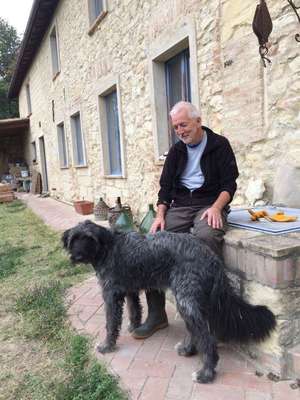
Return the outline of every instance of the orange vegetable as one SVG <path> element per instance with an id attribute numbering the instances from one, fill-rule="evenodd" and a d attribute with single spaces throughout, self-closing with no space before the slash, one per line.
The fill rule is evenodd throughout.
<path id="1" fill-rule="evenodd" d="M 297 217 L 294 216 L 290 216 L 286 215 L 282 212 L 279 212 L 275 214 L 271 216 L 270 215 L 271 220 L 275 222 L 293 222 L 297 220 Z"/>
<path id="2" fill-rule="evenodd" d="M 268 214 L 265 210 L 254 211 L 250 209 L 248 209 L 248 211 L 251 215 L 251 220 L 254 221 L 260 220 L 258 219 L 260 218 L 264 218 L 269 215 Z"/>
<path id="3" fill-rule="evenodd" d="M 272 222 L 293 222 L 297 220 L 297 216 L 293 216 L 285 215 L 283 211 L 279 211 L 277 212 L 273 215 L 272 216 L 268 214 L 265 210 L 254 211 L 250 209 L 248 209 L 248 211 L 251 215 L 251 220 L 254 221 L 259 221 L 260 218 L 264 218 L 269 221 Z"/>

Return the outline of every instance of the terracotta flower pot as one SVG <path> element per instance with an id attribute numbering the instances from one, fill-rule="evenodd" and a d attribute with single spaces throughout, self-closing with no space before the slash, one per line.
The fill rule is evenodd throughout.
<path id="1" fill-rule="evenodd" d="M 83 200 L 81 201 L 76 201 L 72 204 L 74 204 L 75 211 L 80 214 L 85 215 L 91 214 L 93 213 L 94 203 L 90 201 Z"/>

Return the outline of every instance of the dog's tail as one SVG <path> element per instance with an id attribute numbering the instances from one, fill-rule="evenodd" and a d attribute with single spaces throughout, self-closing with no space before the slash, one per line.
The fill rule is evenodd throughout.
<path id="1" fill-rule="evenodd" d="M 227 277 L 221 269 L 215 278 L 215 282 L 211 294 L 211 306 L 209 314 L 209 322 L 210 328 L 221 341 L 237 341 L 243 343 L 250 341 L 261 341 L 267 338 L 276 327 L 276 322 L 274 314 L 265 306 L 257 305 L 252 305 L 248 303 L 235 293 Z"/>

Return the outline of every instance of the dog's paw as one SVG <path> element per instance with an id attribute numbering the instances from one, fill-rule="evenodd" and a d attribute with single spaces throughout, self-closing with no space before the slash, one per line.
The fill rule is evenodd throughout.
<path id="1" fill-rule="evenodd" d="M 184 343 L 180 342 L 178 342 L 175 346 L 175 350 L 176 350 L 178 355 L 181 356 L 188 357 L 197 354 L 197 350 L 196 350 L 195 346 L 191 345 L 185 345 Z"/>
<path id="2" fill-rule="evenodd" d="M 201 369 L 203 370 L 193 372 L 192 375 L 192 380 L 199 383 L 203 383 L 203 384 L 212 382 L 214 379 L 216 374 L 215 370 L 205 369 Z"/>
<path id="3" fill-rule="evenodd" d="M 112 352 L 117 348 L 115 347 L 117 346 L 108 344 L 105 342 L 103 343 L 99 343 L 101 344 L 96 345 L 96 350 L 102 354 L 104 354 Z"/>

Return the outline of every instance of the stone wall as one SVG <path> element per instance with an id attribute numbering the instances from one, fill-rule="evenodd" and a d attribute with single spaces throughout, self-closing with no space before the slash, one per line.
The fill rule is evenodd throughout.
<path id="1" fill-rule="evenodd" d="M 271 371 L 283 379 L 299 376 L 299 367 L 292 366 L 291 355 L 300 343 L 300 238 L 300 232 L 275 236 L 239 229 L 230 229 L 225 237 L 224 254 L 224 260 L 234 279 L 238 288 L 245 298 L 249 300 L 251 304 L 266 305 L 272 310 L 276 317 L 277 325 L 276 330 L 269 339 L 259 344 L 250 344 L 239 348 L 260 370 Z"/>
<path id="2" fill-rule="evenodd" d="M 25 85 L 29 81 L 31 90 L 32 114 L 30 118 L 31 134 L 29 142 L 45 136 L 50 193 L 68 201 L 84 198 L 90 200 L 103 196 L 111 205 L 119 194 L 123 201 L 131 205 L 135 214 L 139 216 L 147 210 L 147 203 L 155 202 L 162 165 L 155 157 L 155 140 L 149 65 L 149 50 L 155 42 L 162 41 L 179 26 L 187 26 L 196 31 L 196 70 L 199 89 L 198 96 L 204 124 L 228 137 L 235 150 L 241 174 L 238 182 L 239 188 L 233 204 L 246 204 L 261 197 L 265 201 L 272 201 L 274 182 L 278 161 L 293 149 L 299 148 L 300 126 L 299 102 L 300 82 L 300 46 L 293 38 L 299 29 L 297 18 L 288 3 L 277 0 L 269 0 L 268 4 L 274 27 L 271 39 L 270 56 L 273 64 L 264 70 L 261 64 L 258 52 L 257 38 L 253 34 L 251 25 L 256 5 L 252 0 L 171 0 L 167 1 L 158 0 L 146 1 L 130 0 L 108 1 L 108 13 L 90 36 L 87 1 L 75 0 L 61 0 L 51 26 L 46 34 L 24 82 L 20 94 L 20 117 L 27 116 Z M 118 79 L 119 87 L 126 173 L 124 178 L 115 179 L 104 177 L 101 135 L 99 131 L 98 94 L 99 82 L 111 77 Z M 74 168 L 72 160 L 70 114 L 80 110 L 87 155 L 87 168 Z M 65 123 L 70 161 L 70 168 L 59 169 L 56 125 L 61 121 Z M 52 80 L 49 32 L 55 22 L 58 35 L 61 71 L 57 78 Z M 267 189 L 261 194 L 247 198 L 245 194 L 250 182 L 255 187 L 257 180 Z M 52 120 L 52 99 L 55 105 L 55 121 Z"/>

